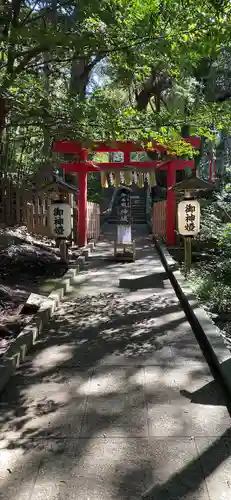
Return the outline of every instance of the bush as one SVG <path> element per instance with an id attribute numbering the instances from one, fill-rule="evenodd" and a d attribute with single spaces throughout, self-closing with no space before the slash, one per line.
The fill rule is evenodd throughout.
<path id="1" fill-rule="evenodd" d="M 225 312 L 231 312 L 231 205 L 219 199 L 212 202 L 201 200 L 201 232 L 197 240 L 198 246 L 203 242 L 203 250 L 207 248 L 208 261 L 202 265 L 202 262 L 195 264 L 189 279 L 192 288 L 195 292 L 199 300 L 202 304 L 207 306 L 210 311 L 218 313 Z"/>
<path id="2" fill-rule="evenodd" d="M 216 202 L 211 203 L 205 202 L 201 202 L 201 229 L 199 239 L 208 243 L 212 241 L 214 244 L 220 241 L 223 230 L 223 223 L 222 218 L 223 216 L 220 208 Z"/>
<path id="3" fill-rule="evenodd" d="M 212 312 L 220 313 L 223 312 L 231 312 L 231 262 L 222 261 L 212 272 L 210 266 L 206 269 L 200 265 L 194 267 L 189 277 L 190 285 L 197 296 L 199 301 L 204 305 Z M 211 267 L 215 265 L 210 263 Z"/>

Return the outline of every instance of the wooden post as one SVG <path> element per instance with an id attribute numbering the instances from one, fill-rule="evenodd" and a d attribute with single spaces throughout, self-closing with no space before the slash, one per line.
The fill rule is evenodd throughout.
<path id="1" fill-rule="evenodd" d="M 174 162 L 170 162 L 168 165 L 167 176 L 167 193 L 166 216 L 166 244 L 169 246 L 175 245 L 175 231 L 176 211 L 176 200 L 175 191 L 168 189 L 176 183 L 176 167 Z"/>
<path id="2" fill-rule="evenodd" d="M 79 190 L 78 197 L 78 243 L 80 247 L 86 246 L 87 242 L 87 171 L 85 167 L 83 162 L 82 164 L 82 170 L 78 174 L 78 186 Z M 80 161 L 85 162 L 87 159 L 87 151 L 83 150 L 80 154 Z"/>
<path id="3" fill-rule="evenodd" d="M 68 245 L 66 240 L 61 240 L 59 244 L 60 253 L 61 261 L 66 262 L 67 264 L 68 260 Z"/>
<path id="4" fill-rule="evenodd" d="M 184 242 L 185 260 L 185 275 L 187 276 L 190 272 L 191 268 L 192 256 L 192 241 L 191 237 L 186 237 L 188 236 L 184 237 Z"/>

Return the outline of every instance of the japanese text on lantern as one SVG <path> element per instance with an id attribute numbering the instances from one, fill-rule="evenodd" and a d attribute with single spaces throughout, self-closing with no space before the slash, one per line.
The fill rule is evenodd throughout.
<path id="1" fill-rule="evenodd" d="M 63 235 L 64 231 L 64 225 L 63 227 L 64 222 L 63 215 L 63 209 L 59 208 L 61 207 L 56 207 L 53 212 L 54 218 L 54 232 L 58 235 Z"/>
<path id="2" fill-rule="evenodd" d="M 66 203 L 62 203 L 58 204 L 55 203 L 50 206 L 50 226 L 52 234 L 55 238 L 68 238 L 71 233 L 71 209 L 70 205 Z"/>
<path id="3" fill-rule="evenodd" d="M 185 236 L 193 236 L 199 233 L 200 225 L 200 203 L 196 200 L 191 200 L 189 201 L 185 200 L 180 202 L 178 206 L 178 227 L 179 233 Z"/>

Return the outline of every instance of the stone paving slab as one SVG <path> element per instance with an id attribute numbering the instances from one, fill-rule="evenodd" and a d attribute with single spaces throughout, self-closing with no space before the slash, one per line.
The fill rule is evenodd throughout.
<path id="1" fill-rule="evenodd" d="M 102 293 L 115 293 L 119 291 L 127 294 L 127 290 L 138 288 L 140 292 L 142 289 L 155 291 L 168 290 L 172 290 L 171 284 L 167 278 L 166 273 L 156 253 L 152 253 L 152 259 L 150 255 L 150 249 L 153 249 L 153 244 L 150 237 L 141 236 L 141 240 L 137 239 L 137 258 L 135 262 L 119 263 L 113 261 L 113 247 L 110 241 L 106 239 L 98 243 L 93 256 L 89 259 L 84 272 L 76 277 L 68 295 L 66 297 L 66 301 L 75 297 L 83 297 L 87 295 L 98 295 L 100 289 Z"/>
<path id="2" fill-rule="evenodd" d="M 0 399 L 0 500 L 143 500 L 227 500 L 231 498 L 229 481 L 231 453 L 230 419 L 222 391 L 210 372 L 194 336 L 162 270 L 157 256 L 146 239 L 143 244 L 145 248 L 135 266 L 131 264 L 115 267 L 104 260 L 104 250 L 110 252 L 110 243 L 102 242 L 95 260 L 91 258 L 82 286 L 82 297 L 77 296 L 62 303 L 24 364 L 11 379 Z M 112 280 L 117 292 L 108 293 L 97 283 L 92 294 L 88 294 L 97 264 L 103 272 L 103 281 Z M 137 280 L 138 290 L 132 286 L 122 290 L 119 286 L 120 278 L 128 281 L 131 274 L 131 281 Z"/>
<path id="3" fill-rule="evenodd" d="M 206 484 L 210 499 L 215 500 L 219 499 L 224 500 L 229 500 L 231 497 L 231 479 L 230 475 L 231 467 L 231 439 L 226 435 L 219 436 L 217 439 L 200 437 L 195 438 L 195 442 L 200 459 L 203 474 L 206 478 Z"/>
<path id="4" fill-rule="evenodd" d="M 185 439 L 175 438 L 170 440 L 166 439 L 127 439 L 126 432 L 122 438 L 108 438 L 68 440 L 52 447 L 42 442 L 40 447 L 26 457 L 20 452 L 14 453 L 14 459 L 17 465 L 14 470 L 12 464 L 13 451 L 4 452 L 5 464 L 12 467 L 12 472 L 6 476 L 9 480 L 4 482 L 1 494 L 2 498 L 21 499 L 21 491 L 25 500 L 51 499 L 86 500 L 90 498 L 96 500 L 139 499 L 155 500 L 160 498 L 166 500 L 172 499 L 205 500 L 209 499 L 200 464 L 197 459 L 197 449 L 193 439 Z"/>
<path id="5" fill-rule="evenodd" d="M 104 439 L 80 440 L 76 446 L 76 442 L 68 443 L 66 448 L 64 457 L 60 464 L 56 462 L 52 463 L 50 459 L 44 462 L 40 469 L 31 500 L 35 500 L 47 498 L 55 499 L 62 498 L 69 500 L 88 500 L 86 499 L 99 500 L 104 499 L 111 500 L 132 498 L 139 500 L 144 490 L 152 484 L 152 465 L 147 440 L 126 440 L 126 435 L 121 439 Z M 53 481 L 54 476 L 59 481 Z M 135 470 L 136 474 L 132 475 Z M 129 478 L 129 471 L 131 475 Z"/>
<path id="6" fill-rule="evenodd" d="M 149 438 L 149 445 L 153 459 L 153 484 L 149 491 L 142 497 L 146 500 L 209 500 L 208 493 L 202 472 L 194 439 L 181 438 L 157 439 Z"/>
<path id="7" fill-rule="evenodd" d="M 7 389 L 0 402 L 0 422 L 1 426 L 0 441 L 0 445 L 11 446 L 15 444 L 24 446 L 28 443 L 32 443 L 33 439 L 54 438 L 59 438 L 73 436 L 78 437 L 80 433 L 85 411 L 85 405 L 88 392 L 88 386 L 90 381 L 89 374 L 80 373 L 66 368 L 55 370 L 50 367 L 49 371 L 32 369 L 28 370 L 23 373 L 21 371 L 12 378 L 12 383 L 9 383 Z"/>
<path id="8" fill-rule="evenodd" d="M 216 437 L 228 430 L 230 436 L 231 436 L 230 427 L 230 418 L 225 407 L 219 407 L 215 406 L 207 407 L 202 407 L 186 404 L 182 401 L 181 405 L 179 401 L 169 404 L 149 405 L 148 412 L 148 432 L 150 436 L 157 437 L 175 437 L 212 436 Z"/>
<path id="9" fill-rule="evenodd" d="M 29 500 L 32 493 L 41 464 L 45 458 L 59 462 L 65 447 L 64 441 L 59 440 L 33 440 L 33 446 L 21 446 L 15 443 L 15 446 L 10 447 L 0 446 L 0 500 Z"/>

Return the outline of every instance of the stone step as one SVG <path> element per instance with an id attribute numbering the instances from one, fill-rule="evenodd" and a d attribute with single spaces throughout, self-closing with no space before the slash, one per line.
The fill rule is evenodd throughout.
<path id="1" fill-rule="evenodd" d="M 146 219 L 135 219 L 137 220 L 133 220 L 133 224 L 146 224 L 147 220 L 146 222 Z M 108 224 L 112 225 L 116 225 L 118 224 L 117 220 L 110 220 L 109 219 Z"/>

